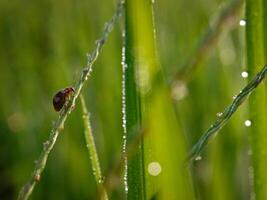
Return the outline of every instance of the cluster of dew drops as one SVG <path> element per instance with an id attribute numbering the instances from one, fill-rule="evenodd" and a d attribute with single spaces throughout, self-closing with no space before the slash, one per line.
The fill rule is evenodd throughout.
<path id="1" fill-rule="evenodd" d="M 245 79 L 247 79 L 249 75 L 247 71 L 242 71 L 241 73 L 241 77 Z M 244 124 L 246 127 L 250 127 L 252 124 L 251 120 L 247 119 L 248 120 L 245 120 Z M 239 25 L 243 27 L 246 26 L 246 20 L 245 19 L 241 19 L 239 22 Z"/>

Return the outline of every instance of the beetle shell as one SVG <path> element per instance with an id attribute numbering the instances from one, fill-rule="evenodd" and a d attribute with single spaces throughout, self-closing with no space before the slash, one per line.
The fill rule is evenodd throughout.
<path id="1" fill-rule="evenodd" d="M 53 100 L 53 105 L 56 112 L 57 110 L 57 112 L 61 110 L 64 105 L 66 101 L 74 91 L 74 88 L 72 87 L 68 87 L 66 88 L 62 90 L 61 90 L 54 95 Z"/>

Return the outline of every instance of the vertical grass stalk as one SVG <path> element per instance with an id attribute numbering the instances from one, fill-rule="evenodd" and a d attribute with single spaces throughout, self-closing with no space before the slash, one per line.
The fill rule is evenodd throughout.
<path id="1" fill-rule="evenodd" d="M 133 129 L 141 127 L 141 114 L 140 99 L 140 95 L 137 88 L 135 76 L 136 72 L 135 61 L 134 54 L 133 56 L 134 43 L 132 39 L 132 32 L 131 28 L 128 23 L 128 12 L 126 8 L 125 30 L 125 34 L 123 38 L 124 39 L 123 56 L 123 95 L 125 95 L 123 98 L 123 105 L 124 109 L 123 113 L 124 127 L 124 133 L 125 145 L 124 143 L 125 153 L 126 153 L 131 140 L 136 137 L 136 132 L 132 131 Z M 126 164 L 124 180 L 125 182 L 125 188 L 127 199 L 136 199 L 145 200 L 145 194 L 144 187 L 145 189 L 144 171 L 143 144 L 142 139 L 138 142 L 136 151 L 128 161 L 126 156 Z M 128 7 L 128 1 L 126 1 L 126 7 Z"/>
<path id="2" fill-rule="evenodd" d="M 179 128 L 172 105 L 169 91 L 165 81 L 156 55 L 155 30 L 153 24 L 153 4 L 148 0 L 127 0 L 125 6 L 125 60 L 124 64 L 125 102 L 125 124 L 127 140 L 127 147 L 133 139 L 138 137 L 137 132 L 131 130 L 144 127 L 146 131 L 145 137 L 139 142 L 137 152 L 128 160 L 127 171 L 127 199 L 133 200 L 140 199 L 193 199 L 192 191 L 190 187 L 187 171 L 182 167 L 186 151 L 183 137 Z"/>
<path id="3" fill-rule="evenodd" d="M 102 190 L 103 184 L 103 177 L 102 177 L 100 165 L 98 157 L 97 150 L 95 144 L 91 126 L 90 121 L 90 116 L 87 109 L 83 96 L 84 95 L 80 95 L 81 103 L 82 110 L 83 112 L 84 132 L 85 140 L 91 162 L 93 172 L 96 182 L 99 191 Z M 106 191 L 104 188 L 103 190 L 101 198 L 101 199 L 106 200 L 108 200 L 108 196 Z"/>
<path id="4" fill-rule="evenodd" d="M 260 86 L 257 92 L 252 95 L 249 101 L 250 119 L 252 123 L 250 131 L 250 141 L 252 153 L 251 160 L 252 167 L 250 169 L 251 176 L 251 181 L 253 188 L 252 198 L 259 200 L 267 199 L 267 176 L 263 176 L 266 172 L 267 164 L 267 136 L 266 138 L 267 129 L 266 122 L 267 118 L 266 95 L 266 84 Z M 248 71 L 251 78 L 263 65 L 265 61 L 264 48 L 264 29 L 263 22 L 264 18 L 263 5 L 264 0 L 247 0 L 246 5 L 246 16 L 247 24 L 246 31 L 247 53 L 247 57 Z"/>

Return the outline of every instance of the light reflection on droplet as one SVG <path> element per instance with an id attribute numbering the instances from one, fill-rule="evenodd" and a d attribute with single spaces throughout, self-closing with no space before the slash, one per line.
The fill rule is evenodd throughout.
<path id="1" fill-rule="evenodd" d="M 121 61 L 122 67 L 122 107 L 122 118 L 123 136 L 123 144 L 122 151 L 124 159 L 124 174 L 123 176 L 124 188 L 126 195 L 128 192 L 128 182 L 127 178 L 128 174 L 127 175 L 128 170 L 127 155 L 127 151 L 126 147 L 127 143 L 127 125 L 126 106 L 126 93 L 125 82 L 126 78 L 125 76 L 127 67 L 125 53 L 125 45 L 123 45 L 122 50 L 122 63 Z M 125 33 L 123 30 L 122 37 L 123 35 L 123 39 L 125 42 Z"/>
<path id="2" fill-rule="evenodd" d="M 201 160 L 203 158 L 200 156 L 198 156 L 194 159 L 197 161 Z"/>
<path id="3" fill-rule="evenodd" d="M 153 176 L 158 176 L 161 172 L 162 168 L 161 170 L 161 165 L 157 162 L 151 162 L 150 164 L 149 162 L 148 169 L 148 173 Z"/>
<path id="4" fill-rule="evenodd" d="M 250 127 L 252 123 L 250 120 L 246 120 L 244 123 L 244 124 L 246 127 Z"/>
<path id="5" fill-rule="evenodd" d="M 217 115 L 215 116 L 220 117 L 224 114 L 220 112 L 220 113 L 215 114 Z"/>
<path id="6" fill-rule="evenodd" d="M 178 101 L 182 99 L 187 96 L 188 92 L 188 90 L 185 83 L 181 81 L 177 81 L 173 84 L 172 89 L 172 93 L 171 91 L 172 98 Z"/>
<path id="7" fill-rule="evenodd" d="M 239 25 L 241 26 L 245 26 L 246 25 L 246 21 L 243 19 L 239 21 Z"/>
<path id="8" fill-rule="evenodd" d="M 243 78 L 247 78 L 248 76 L 248 72 L 244 71 L 241 73 L 241 75 Z"/>

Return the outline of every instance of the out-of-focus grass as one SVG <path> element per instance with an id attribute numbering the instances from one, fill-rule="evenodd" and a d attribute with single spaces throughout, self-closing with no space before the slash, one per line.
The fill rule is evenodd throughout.
<path id="1" fill-rule="evenodd" d="M 0 199 L 15 199 L 18 191 L 28 178 L 34 165 L 33 161 L 37 158 L 42 148 L 42 143 L 47 139 L 51 125 L 57 114 L 53 110 L 51 101 L 54 92 L 71 84 L 86 61 L 85 55 L 93 48 L 94 42 L 102 31 L 104 22 L 111 16 L 116 2 L 99 0 L 83 1 L 66 0 L 62 1 L 33 0 L 13 1 L 1 0 L 0 5 L 0 119 Z M 244 27 L 237 27 L 228 34 L 223 36 L 199 71 L 190 83 L 176 88 L 185 94 L 176 102 L 178 121 L 180 131 L 169 133 L 175 136 L 167 138 L 177 145 L 175 138 L 182 133 L 190 147 L 213 121 L 217 113 L 222 111 L 232 97 L 245 83 L 240 74 L 244 67 Z M 121 40 L 120 25 L 111 35 L 97 62 L 88 85 L 83 90 L 92 114 L 91 120 L 104 176 L 109 170 L 113 163 L 121 152 L 122 145 L 121 108 Z M 192 175 L 197 199 L 215 199 L 219 196 L 223 199 L 249 199 L 247 141 L 247 128 L 242 124 L 247 117 L 245 105 L 233 118 L 213 144 L 205 151 L 202 160 L 195 163 L 192 169 Z M 165 77 L 169 78 L 187 59 L 192 53 L 202 33 L 206 31 L 212 17 L 220 10 L 220 6 L 228 1 L 216 0 L 182 1 L 171 0 L 167 1 L 159 0 L 155 2 L 155 22 L 157 31 L 158 55 Z M 97 190 L 93 175 L 90 171 L 89 160 L 84 142 L 80 107 L 76 106 L 75 110 L 67 121 L 65 129 L 53 151 L 41 180 L 33 194 L 32 199 L 83 199 L 94 198 Z M 169 118 L 162 118 L 161 113 L 166 111 L 160 102 L 166 100 L 159 94 L 160 101 L 155 102 L 154 118 L 155 130 L 160 132 L 162 123 L 170 123 Z M 111 194 L 111 199 L 123 199 L 123 183 L 120 188 Z M 155 150 L 166 144 L 159 134 Z M 172 151 L 168 156 L 175 157 L 178 152 Z M 162 174 L 167 169 L 162 167 Z"/>
<path id="2" fill-rule="evenodd" d="M 267 199 L 267 177 L 263 175 L 267 166 L 267 158 L 266 149 L 267 141 L 266 137 L 267 127 L 266 123 L 267 117 L 267 107 L 266 84 L 260 87 L 258 92 L 252 95 L 250 101 L 249 101 L 250 119 L 252 123 L 250 134 L 251 162 L 250 172 L 251 174 L 250 181 L 252 186 L 252 190 L 251 197 L 257 199 Z M 263 6 L 264 1 L 260 0 L 254 1 L 248 0 L 246 6 L 247 29 L 246 30 L 247 52 L 247 60 L 249 73 L 251 76 L 256 73 L 260 65 L 263 65 L 266 61 L 265 49 L 264 51 L 265 46 L 264 42 L 265 42 L 266 33 L 264 25 L 264 21 L 267 16 Z"/>

